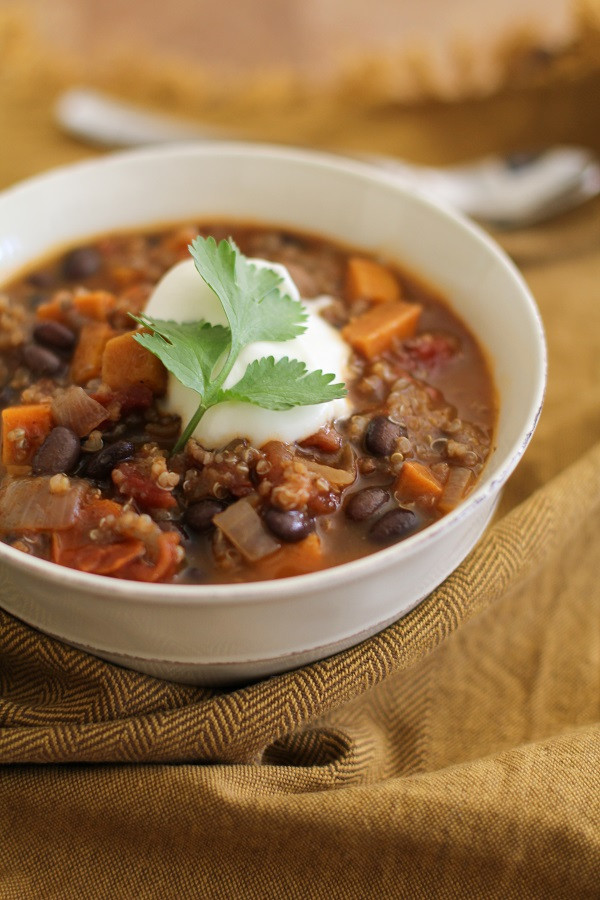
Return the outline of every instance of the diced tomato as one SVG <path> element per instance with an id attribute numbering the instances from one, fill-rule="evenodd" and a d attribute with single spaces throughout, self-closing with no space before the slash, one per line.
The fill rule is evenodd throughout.
<path id="1" fill-rule="evenodd" d="M 396 348 L 395 355 L 409 372 L 416 365 L 421 364 L 432 368 L 450 359 L 457 352 L 458 346 L 456 339 L 449 335 L 426 332 L 405 340 Z"/>
<path id="2" fill-rule="evenodd" d="M 332 425 L 326 425 L 318 431 L 299 443 L 301 447 L 308 448 L 314 448 L 326 453 L 335 453 L 341 448 L 343 439 L 341 434 L 338 433 Z"/>
<path id="3" fill-rule="evenodd" d="M 147 409 L 152 405 L 154 397 L 152 391 L 148 386 L 141 384 L 132 385 L 121 391 L 117 392 L 116 397 L 121 406 L 121 410 L 123 415 L 133 410 Z"/>
<path id="4" fill-rule="evenodd" d="M 120 411 L 120 416 L 125 415 L 134 410 L 141 410 L 149 408 L 152 404 L 154 399 L 152 391 L 148 386 L 141 384 L 134 384 L 120 391 L 112 391 L 105 386 L 96 393 L 91 395 L 95 400 L 107 408 L 113 404 L 118 406 Z"/>
<path id="5" fill-rule="evenodd" d="M 145 550 L 143 543 L 129 540 L 106 544 L 95 543 L 90 537 L 90 532 L 97 527 L 101 519 L 109 515 L 118 516 L 122 510 L 119 504 L 109 500 L 97 500 L 84 505 L 74 526 L 66 530 L 54 533 L 52 541 L 52 557 L 54 562 L 73 568 L 98 574 L 111 574 L 117 570 L 121 564 L 143 554 Z"/>
<path id="6" fill-rule="evenodd" d="M 291 447 L 279 441 L 273 440 L 266 443 L 262 449 L 266 460 L 270 463 L 271 467 L 267 476 L 272 483 L 277 484 L 283 480 L 285 466 L 291 462 L 293 455 Z"/>
<path id="7" fill-rule="evenodd" d="M 176 501 L 171 492 L 161 488 L 147 475 L 141 471 L 133 462 L 123 462 L 113 469 L 112 478 L 120 493 L 127 497 L 134 499 L 140 506 L 146 509 L 151 509 L 155 508 L 166 509 L 176 506 Z"/>
<path id="8" fill-rule="evenodd" d="M 65 531 L 54 533 L 52 541 L 52 558 L 54 562 L 89 573 L 147 582 L 165 581 L 172 577 L 179 565 L 179 551 L 180 535 L 176 532 L 162 532 L 158 535 L 156 551 L 149 556 L 148 548 L 141 539 L 126 537 L 104 543 L 96 542 L 90 537 L 90 532 L 99 525 L 101 519 L 109 515 L 119 516 L 123 509 L 118 503 L 108 500 L 95 500 L 84 507 L 75 526 Z"/>
<path id="9" fill-rule="evenodd" d="M 341 500 L 340 495 L 331 490 L 326 492 L 319 492 L 312 493 L 307 502 L 307 508 L 310 513 L 316 516 L 333 513 L 339 507 Z"/>

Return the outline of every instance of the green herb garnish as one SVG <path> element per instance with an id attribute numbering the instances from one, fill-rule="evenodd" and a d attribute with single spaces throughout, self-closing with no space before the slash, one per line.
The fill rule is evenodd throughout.
<path id="1" fill-rule="evenodd" d="M 345 386 L 341 383 L 331 384 L 335 376 L 318 371 L 309 372 L 303 362 L 285 357 L 277 361 L 272 357 L 263 357 L 249 364 L 242 378 L 232 387 L 225 389 L 223 385 L 243 348 L 257 341 L 286 341 L 304 333 L 307 316 L 302 304 L 281 291 L 283 279 L 274 269 L 256 267 L 242 254 L 232 240 L 217 243 L 214 238 L 197 237 L 189 248 L 199 274 L 220 300 L 230 326 L 214 325 L 204 320 L 188 323 L 160 320 L 143 314 L 131 317 L 152 332 L 135 334 L 135 339 L 160 359 L 168 370 L 183 384 L 199 394 L 200 402 L 197 411 L 185 428 L 173 451 L 183 448 L 206 410 L 219 403 L 230 400 L 247 402 L 267 409 L 284 410 L 299 406 L 323 403 L 346 396 Z"/>

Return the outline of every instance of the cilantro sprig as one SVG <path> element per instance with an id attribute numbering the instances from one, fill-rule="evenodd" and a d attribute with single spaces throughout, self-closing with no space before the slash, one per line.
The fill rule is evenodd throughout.
<path id="1" fill-rule="evenodd" d="M 143 314 L 132 317 L 148 330 L 135 335 L 135 340 L 158 357 L 169 371 L 184 385 L 197 393 L 200 399 L 197 411 L 184 429 L 174 449 L 179 451 L 191 436 L 205 412 L 216 404 L 231 400 L 247 402 L 266 409 L 284 410 L 299 406 L 319 404 L 343 397 L 346 393 L 344 383 L 333 383 L 335 376 L 318 370 L 309 373 L 303 361 L 284 357 L 276 361 L 273 357 L 262 357 L 250 363 L 239 381 L 228 389 L 223 387 L 241 351 L 250 344 L 259 341 L 286 342 L 306 331 L 307 314 L 302 304 L 282 291 L 283 278 L 272 268 L 255 266 L 240 251 L 232 240 L 217 243 L 213 237 L 198 236 L 189 248 L 199 274 L 221 302 L 229 325 L 214 325 L 204 320 L 184 323 L 162 320 Z"/>

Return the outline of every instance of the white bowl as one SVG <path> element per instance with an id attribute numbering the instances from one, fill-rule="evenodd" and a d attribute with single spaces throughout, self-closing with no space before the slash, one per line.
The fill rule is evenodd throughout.
<path id="1" fill-rule="evenodd" d="M 389 175 L 362 164 L 320 154 L 262 146 L 205 144 L 185 145 L 120 154 L 58 170 L 19 185 L 0 196 L 0 285 L 29 263 L 54 250 L 113 229 L 158 225 L 178 220 L 219 217 L 287 225 L 385 254 L 441 289 L 487 350 L 498 391 L 500 408 L 495 447 L 476 489 L 457 509 L 422 532 L 371 555 L 331 569 L 272 582 L 209 586 L 141 584 L 86 574 L 28 556 L 0 543 L 0 594 L 2 607 L 38 629 L 108 660 L 161 677 L 193 683 L 229 683 L 252 679 L 314 661 L 357 643 L 409 612 L 456 568 L 478 540 L 493 513 L 503 484 L 516 466 L 534 430 L 543 399 L 546 362 L 543 328 L 533 298 L 513 265 L 484 233 L 464 219 L 431 203 Z"/>

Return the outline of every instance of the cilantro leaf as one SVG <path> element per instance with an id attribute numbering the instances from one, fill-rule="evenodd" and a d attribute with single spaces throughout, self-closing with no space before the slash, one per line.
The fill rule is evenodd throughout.
<path id="1" fill-rule="evenodd" d="M 200 275 L 221 301 L 231 328 L 232 342 L 232 354 L 236 357 L 244 346 L 257 341 L 284 341 L 292 339 L 306 330 L 307 315 L 301 302 L 293 299 L 279 290 L 284 280 L 275 270 L 254 265 L 240 252 L 233 241 L 221 241 L 218 245 L 213 237 L 197 237 L 190 246 L 190 252 Z"/>
<path id="2" fill-rule="evenodd" d="M 205 405 L 216 366 L 230 346 L 230 329 L 221 325 L 213 325 L 205 321 L 180 323 L 172 321 L 159 320 L 143 314 L 134 318 L 143 326 L 152 329 L 152 333 L 143 332 L 135 335 L 135 340 L 159 358 L 168 370 L 172 372 L 181 383 L 202 395 Z"/>
<path id="3" fill-rule="evenodd" d="M 314 405 L 343 397 L 346 392 L 343 383 L 331 384 L 335 376 L 331 374 L 324 374 L 320 369 L 309 373 L 303 361 L 283 357 L 277 361 L 271 356 L 258 359 L 249 364 L 243 376 L 234 386 L 221 392 L 218 401 L 233 400 L 247 402 L 270 410 L 286 410 L 297 406 Z"/>
<path id="4" fill-rule="evenodd" d="M 298 406 L 319 404 L 346 396 L 345 386 L 341 383 L 331 384 L 335 377 L 320 370 L 309 372 L 303 362 L 285 357 L 276 362 L 273 356 L 255 360 L 248 365 L 242 378 L 229 390 L 223 387 L 241 350 L 248 345 L 260 341 L 282 342 L 293 339 L 305 331 L 308 315 L 302 304 L 282 291 L 283 278 L 274 269 L 255 265 L 242 254 L 233 241 L 216 242 L 214 238 L 197 237 L 189 247 L 198 273 L 222 304 L 230 327 L 215 325 L 203 320 L 183 323 L 157 319 L 145 314 L 130 316 L 147 330 L 134 335 L 136 341 L 159 358 L 165 366 L 182 384 L 198 393 L 200 400 L 196 412 L 184 429 L 174 448 L 174 453 L 184 447 L 207 409 L 225 400 L 238 400 L 274 410 L 284 410 Z"/>

